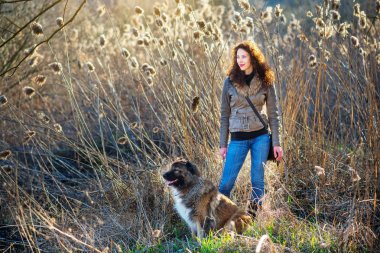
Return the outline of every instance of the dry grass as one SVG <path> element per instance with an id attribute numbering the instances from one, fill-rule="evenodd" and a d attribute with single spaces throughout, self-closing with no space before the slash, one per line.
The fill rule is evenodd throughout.
<path id="1" fill-rule="evenodd" d="M 285 228 L 295 226 L 293 234 L 302 239 L 315 241 L 320 250 L 354 252 L 373 249 L 378 242 L 380 229 L 378 199 L 380 149 L 379 130 L 379 32 L 380 24 L 375 2 L 353 6 L 342 2 L 338 9 L 336 1 L 325 1 L 309 12 L 293 15 L 283 6 L 260 9 L 240 0 L 242 8 L 228 4 L 217 6 L 204 3 L 174 2 L 127 6 L 121 0 L 107 5 L 100 1 L 85 4 L 72 23 L 68 23 L 80 6 L 62 1 L 54 6 L 26 30 L 0 49 L 1 72 L 16 65 L 19 58 L 12 58 L 15 52 L 22 52 L 27 57 L 11 77 L 8 72 L 0 80 L 0 130 L 0 245 L 2 250 L 12 252 L 27 248 L 32 251 L 67 251 L 116 252 L 132 250 L 144 245 L 141 251 L 184 236 L 172 207 L 172 201 L 161 180 L 160 172 L 171 157 L 181 155 L 188 157 L 201 168 L 203 175 L 217 184 L 220 177 L 222 164 L 218 156 L 219 98 L 232 44 L 241 39 L 254 39 L 263 50 L 275 72 L 282 113 L 285 162 L 278 167 L 268 165 L 266 205 L 256 223 L 258 234 L 249 234 L 255 246 L 262 235 L 275 230 L 268 238 L 293 250 L 308 251 L 303 245 L 297 245 Z M 14 4 L 0 21 L 10 29 L 3 32 L 3 39 L 9 39 L 16 27 L 10 20 L 22 23 L 35 14 L 40 6 L 34 2 Z M 242 204 L 249 194 L 248 174 L 246 166 L 238 180 L 233 199 Z M 330 245 L 325 242 L 326 238 L 336 239 L 338 243 Z M 57 28 L 62 29 L 53 37 L 49 37 Z M 272 245 L 273 250 L 285 249 Z"/>

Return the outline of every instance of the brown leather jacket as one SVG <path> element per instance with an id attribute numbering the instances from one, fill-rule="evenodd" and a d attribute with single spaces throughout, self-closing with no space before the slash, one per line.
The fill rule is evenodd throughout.
<path id="1" fill-rule="evenodd" d="M 272 133 L 273 146 L 280 146 L 279 130 L 280 124 L 278 108 L 278 99 L 274 85 L 269 86 L 264 86 L 259 78 L 256 75 L 252 80 L 249 87 L 247 84 L 241 85 L 236 83 L 232 83 L 229 77 L 225 79 L 222 92 L 221 103 L 220 134 L 220 147 L 227 147 L 227 144 L 229 132 L 242 132 L 256 131 L 261 129 L 264 127 L 260 120 L 256 115 L 244 97 L 249 95 L 249 97 L 264 120 L 269 126 Z"/>

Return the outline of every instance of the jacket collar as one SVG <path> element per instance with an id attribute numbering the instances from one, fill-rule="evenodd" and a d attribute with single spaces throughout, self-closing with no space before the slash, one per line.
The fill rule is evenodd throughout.
<path id="1" fill-rule="evenodd" d="M 251 81 L 249 86 L 245 84 L 241 84 L 233 82 L 233 84 L 235 87 L 239 95 L 244 96 L 251 96 L 257 94 L 257 93 L 260 89 L 262 86 L 262 82 L 256 74 L 255 76 Z"/>

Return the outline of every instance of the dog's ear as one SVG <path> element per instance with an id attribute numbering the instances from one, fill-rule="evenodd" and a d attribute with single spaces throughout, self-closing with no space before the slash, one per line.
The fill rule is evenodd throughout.
<path id="1" fill-rule="evenodd" d="M 196 165 L 188 161 L 187 161 L 185 166 L 187 167 L 192 174 L 197 176 L 201 176 L 200 172 Z"/>

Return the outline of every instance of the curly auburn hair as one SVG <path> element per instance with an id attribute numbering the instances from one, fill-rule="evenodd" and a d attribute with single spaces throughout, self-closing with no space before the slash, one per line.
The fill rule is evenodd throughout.
<path id="1" fill-rule="evenodd" d="M 269 86 L 274 84 L 275 78 L 274 72 L 273 72 L 268 64 L 265 59 L 264 55 L 255 43 L 251 41 L 242 41 L 234 46 L 232 50 L 231 59 L 231 63 L 227 71 L 227 75 L 231 78 L 232 82 L 239 83 L 237 84 L 241 85 L 245 83 L 245 73 L 242 71 L 237 63 L 236 57 L 238 49 L 242 49 L 249 53 L 254 70 L 262 81 L 264 85 Z"/>

